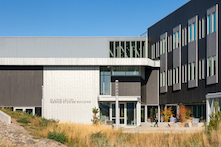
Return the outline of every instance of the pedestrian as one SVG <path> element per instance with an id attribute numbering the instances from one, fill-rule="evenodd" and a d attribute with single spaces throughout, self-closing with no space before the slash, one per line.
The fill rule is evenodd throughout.
<path id="1" fill-rule="evenodd" d="M 155 120 L 154 128 L 155 126 L 156 124 L 158 128 L 158 113 L 156 113 Z"/>
<path id="2" fill-rule="evenodd" d="M 175 120 L 172 114 L 171 113 L 170 122 L 168 125 L 169 127 L 173 125 Z"/>

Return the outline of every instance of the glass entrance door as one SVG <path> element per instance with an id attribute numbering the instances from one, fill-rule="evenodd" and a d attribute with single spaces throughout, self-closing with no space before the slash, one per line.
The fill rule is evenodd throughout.
<path id="1" fill-rule="evenodd" d="M 126 125 L 126 115 L 127 117 L 126 112 L 127 107 L 126 109 L 126 103 L 122 102 L 120 102 L 119 105 L 119 124 L 122 125 Z M 115 109 L 116 111 L 115 103 L 111 103 L 111 108 L 110 106 L 111 112 L 110 110 L 111 115 L 110 113 L 111 118 L 110 118 L 113 122 L 115 125 L 116 121 L 116 114 Z"/>

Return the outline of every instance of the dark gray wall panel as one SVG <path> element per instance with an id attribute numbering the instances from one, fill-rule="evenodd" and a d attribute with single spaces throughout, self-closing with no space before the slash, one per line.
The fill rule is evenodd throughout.
<path id="1" fill-rule="evenodd" d="M 213 56 L 215 56 L 217 51 L 215 50 L 217 50 L 216 43 L 217 39 L 216 38 L 216 33 L 218 32 L 214 32 L 208 35 L 207 36 L 207 58 Z"/>
<path id="2" fill-rule="evenodd" d="M 42 93 L 43 77 L 43 72 L 42 67 L 31 67 L 11 66 L 0 66 L 0 104 L 3 106 L 41 106 Z"/>
<path id="3" fill-rule="evenodd" d="M 159 40 L 159 36 L 166 31 L 168 34 L 168 36 L 173 34 L 173 28 L 177 26 L 177 24 L 181 24 L 182 28 L 187 27 L 188 25 L 188 20 L 192 18 L 197 15 L 199 20 L 203 18 L 206 18 L 207 14 L 207 10 L 213 7 L 217 4 L 219 5 L 218 18 L 219 22 L 217 26 L 221 29 L 221 22 L 220 24 L 221 17 L 221 13 L 220 8 L 221 4 L 220 0 L 191 0 L 184 5 L 173 12 L 149 28 L 148 29 L 148 35 L 150 40 L 149 45 Z M 188 83 L 182 83 L 182 89 L 178 91 L 173 91 L 173 87 L 168 87 L 168 93 L 160 93 L 160 104 L 165 105 L 163 104 L 183 103 L 196 102 L 200 102 L 205 101 L 205 95 L 208 93 L 220 92 L 221 86 L 221 78 L 219 78 L 217 84 L 213 84 L 209 85 L 206 84 L 206 79 L 200 80 L 198 82 L 198 87 L 188 88 Z M 206 59 L 207 57 L 206 53 L 207 43 L 206 45 L 207 39 L 207 35 L 205 35 L 205 38 L 198 40 L 198 59 Z M 181 48 L 181 54 L 182 58 L 181 59 L 182 65 L 187 64 L 188 54 L 188 45 Z M 172 56 L 169 52 L 168 55 L 168 69 L 173 66 L 173 62 L 171 62 Z M 221 62 L 219 59 L 217 62 L 219 69 L 216 71 L 220 74 L 221 70 L 220 66 Z M 217 58 L 221 59 L 220 45 L 219 44 Z M 221 36 L 221 31 L 217 30 L 218 34 L 216 35 Z M 221 38 L 219 37 L 217 43 L 221 42 Z M 205 28 L 207 27 L 205 24 Z"/>
<path id="4" fill-rule="evenodd" d="M 118 83 L 119 91 L 118 89 L 119 96 L 141 96 L 141 77 L 139 76 L 112 76 L 111 79 L 111 95 L 114 96 L 115 96 L 115 80 L 117 80 L 120 82 Z"/>
<path id="5" fill-rule="evenodd" d="M 144 80 L 142 80 L 142 102 L 146 104 L 159 104 L 159 69 L 154 69 L 146 68 L 145 73 L 146 71 L 146 79 Z"/>

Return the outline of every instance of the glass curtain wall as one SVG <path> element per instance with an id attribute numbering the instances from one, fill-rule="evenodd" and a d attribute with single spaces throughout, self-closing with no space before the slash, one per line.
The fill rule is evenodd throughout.
<path id="1" fill-rule="evenodd" d="M 100 95 L 110 95 L 110 90 L 111 76 L 111 72 L 110 67 L 100 67 Z"/>

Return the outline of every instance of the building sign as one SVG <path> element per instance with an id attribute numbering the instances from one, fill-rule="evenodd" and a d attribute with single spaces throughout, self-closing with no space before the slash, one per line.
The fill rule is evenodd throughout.
<path id="1" fill-rule="evenodd" d="M 53 104 L 81 104 L 79 103 L 84 104 L 91 103 L 91 101 L 78 100 L 70 99 L 50 99 L 50 103 Z"/>

